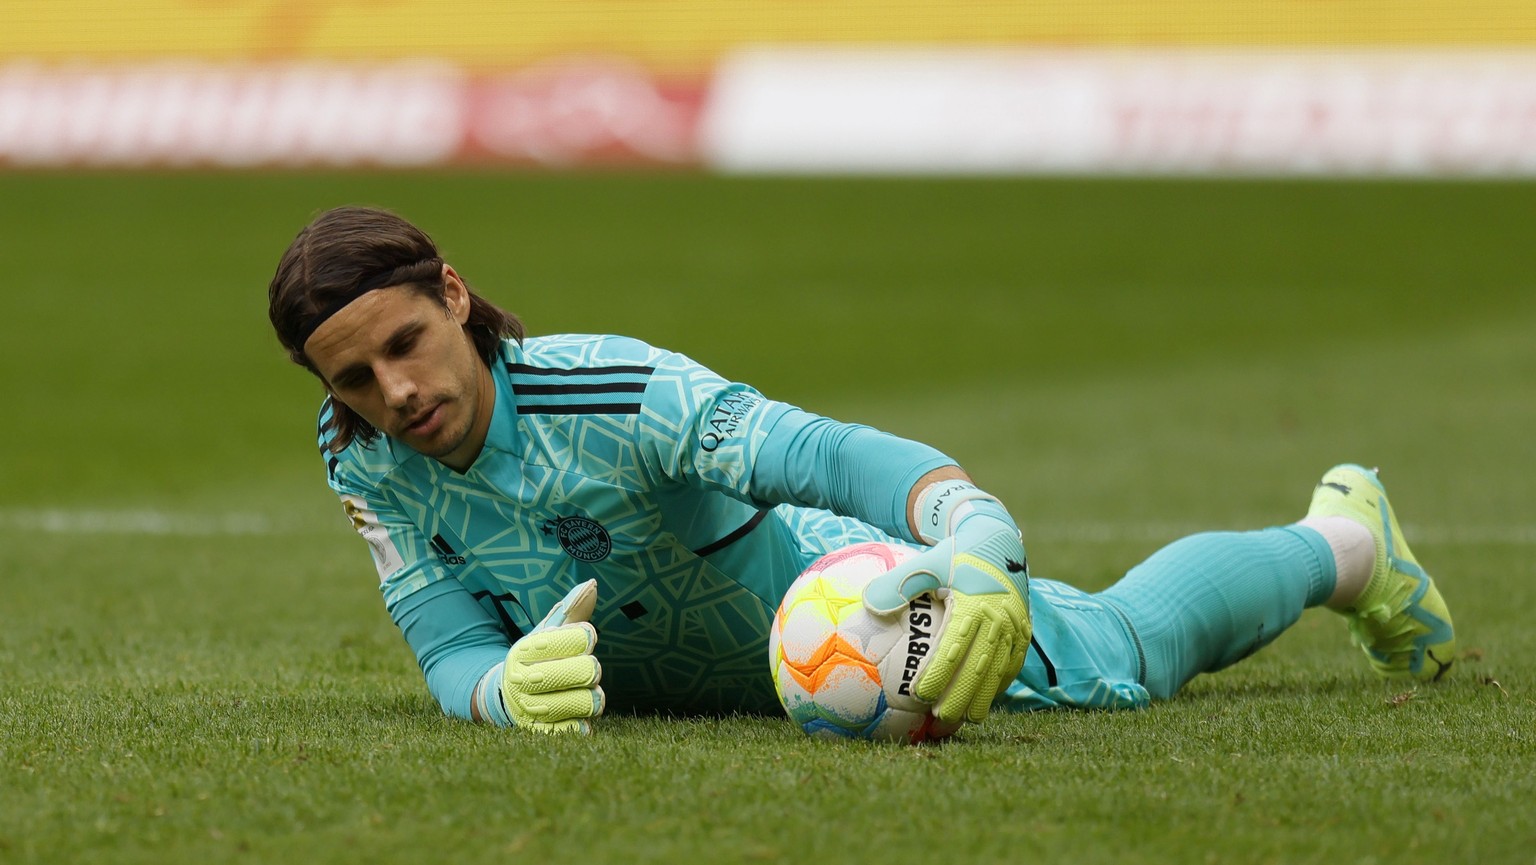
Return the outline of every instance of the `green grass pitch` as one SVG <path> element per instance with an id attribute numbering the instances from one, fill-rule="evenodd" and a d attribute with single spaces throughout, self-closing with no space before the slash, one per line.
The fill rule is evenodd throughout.
<path id="1" fill-rule="evenodd" d="M 0 464 L 0 862 L 983 862 L 1531 862 L 1536 850 L 1536 434 L 1536 185 L 1487 183 L 724 179 L 685 175 L 463 175 L 0 175 L 0 263 L 5 424 Z M 1165 542 L 1197 529 L 1258 527 L 1298 519 L 1320 472 L 1341 460 L 1380 465 L 1411 540 L 1455 612 L 1464 656 L 1448 683 L 1416 690 L 1376 682 L 1334 616 L 1314 610 L 1268 650 L 1143 713 L 997 716 L 938 748 L 812 743 L 778 718 L 606 718 L 591 739 L 542 739 L 443 719 L 379 601 L 368 557 L 327 490 L 312 441 L 319 386 L 284 360 L 266 323 L 264 289 L 282 247 L 316 210 L 348 201 L 393 206 L 428 227 L 472 285 L 525 317 L 532 333 L 621 331 L 689 354 L 780 399 L 931 442 L 955 456 L 1019 518 L 1037 573 L 1098 589 Z"/>

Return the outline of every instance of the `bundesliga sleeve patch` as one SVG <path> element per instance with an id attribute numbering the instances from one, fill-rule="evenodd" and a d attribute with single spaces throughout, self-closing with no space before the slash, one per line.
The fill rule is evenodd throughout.
<path id="1" fill-rule="evenodd" d="M 381 524 L 377 515 L 362 497 L 349 494 L 341 494 L 343 507 L 353 527 L 368 545 L 382 583 L 406 565 L 386 527 Z"/>

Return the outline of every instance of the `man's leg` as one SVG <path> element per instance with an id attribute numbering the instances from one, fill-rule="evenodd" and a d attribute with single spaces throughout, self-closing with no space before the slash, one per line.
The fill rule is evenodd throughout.
<path id="1" fill-rule="evenodd" d="M 1335 587 L 1335 565 L 1331 547 L 1319 532 L 1303 527 L 1291 526 L 1248 532 L 1214 532 L 1190 536 L 1164 547 L 1099 596 L 1120 609 L 1129 621 L 1146 660 L 1145 687 L 1154 699 L 1167 699 L 1197 674 L 1219 670 L 1254 653 L 1298 620 L 1304 608 L 1327 602 Z"/>
<path id="2" fill-rule="evenodd" d="M 1154 698 L 1168 698 L 1196 674 L 1222 669 L 1266 645 L 1297 620 L 1305 607 L 1325 604 L 1348 617 L 1351 632 L 1381 676 L 1437 679 L 1449 667 L 1455 651 L 1450 616 L 1433 583 L 1408 550 L 1376 474 L 1355 466 L 1340 466 L 1329 471 L 1318 485 L 1307 518 L 1297 525 L 1242 533 L 1210 533 L 1189 537 L 1165 547 L 1100 596 L 1122 610 L 1134 629 L 1146 658 L 1146 687 Z"/>

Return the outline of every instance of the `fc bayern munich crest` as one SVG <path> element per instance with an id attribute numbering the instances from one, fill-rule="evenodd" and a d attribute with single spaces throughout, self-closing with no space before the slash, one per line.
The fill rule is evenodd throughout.
<path id="1" fill-rule="evenodd" d="M 581 562 L 594 563 L 605 559 L 612 550 L 611 537 L 601 524 L 582 516 L 568 516 L 545 522 L 544 534 L 554 534 L 564 551 L 573 558 Z"/>

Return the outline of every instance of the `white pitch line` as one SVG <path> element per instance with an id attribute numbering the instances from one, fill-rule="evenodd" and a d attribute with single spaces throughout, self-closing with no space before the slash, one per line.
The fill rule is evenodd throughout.
<path id="1" fill-rule="evenodd" d="M 179 537 L 206 536 L 267 536 L 304 533 L 307 527 L 296 521 L 278 521 L 264 514 L 231 512 L 223 513 L 181 513 L 147 509 L 113 510 L 36 509 L 0 511 L 0 530 L 53 534 L 174 536 Z"/>
<path id="2" fill-rule="evenodd" d="M 333 523 L 253 512 L 179 512 L 150 509 L 53 509 L 0 509 L 0 531 L 74 535 L 130 535 L 179 537 L 337 535 L 349 532 L 340 514 Z M 1234 530 L 1235 526 L 1203 526 L 1187 523 L 1107 522 L 1027 522 L 1022 526 L 1026 540 L 1091 544 L 1135 542 L 1164 543 L 1198 532 L 1210 530 Z M 1415 544 L 1431 544 L 1536 546 L 1536 525 L 1409 525 L 1404 530 Z M 1262 528 L 1262 521 L 1254 521 L 1249 528 Z"/>
<path id="3" fill-rule="evenodd" d="M 1208 531 L 1237 531 L 1267 527 L 1274 524 L 1255 521 L 1245 526 L 1200 525 L 1189 523 L 1127 523 L 1105 522 L 1055 523 L 1025 523 L 1021 526 L 1026 543 L 1032 538 L 1045 541 L 1082 543 L 1167 542 L 1196 533 Z M 1410 522 L 1404 525 L 1403 532 L 1415 546 L 1422 544 L 1536 546 L 1536 526 L 1488 525 L 1484 526 L 1415 524 Z"/>

